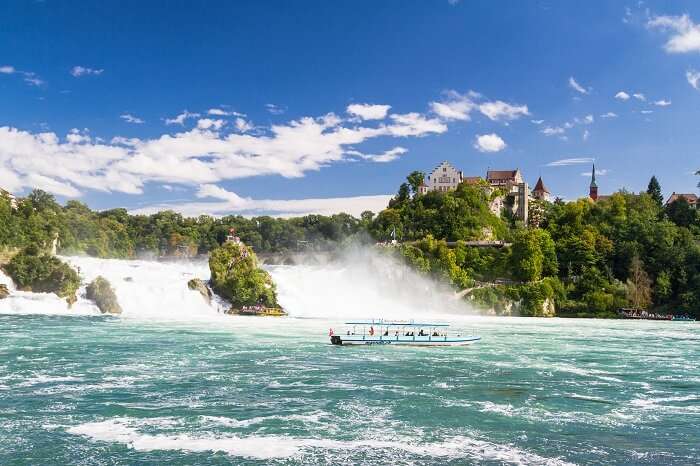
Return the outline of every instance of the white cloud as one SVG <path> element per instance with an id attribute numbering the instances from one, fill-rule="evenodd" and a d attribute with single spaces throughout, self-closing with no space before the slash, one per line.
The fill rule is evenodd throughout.
<path id="1" fill-rule="evenodd" d="M 585 88 L 577 82 L 573 76 L 571 76 L 568 81 L 569 86 L 576 91 L 582 94 L 589 94 L 590 90 Z"/>
<path id="2" fill-rule="evenodd" d="M 392 114 L 389 122 L 370 125 L 350 125 L 332 113 L 315 118 L 307 117 L 260 129 L 257 133 L 241 133 L 233 129 L 225 132 L 224 120 L 200 119 L 195 128 L 150 139 L 144 139 L 116 136 L 108 143 L 90 137 L 87 131 L 74 130 L 62 138 L 51 132 L 34 133 L 10 127 L 0 127 L 0 177 L 5 188 L 15 191 L 34 187 L 33 181 L 39 180 L 61 195 L 74 195 L 85 190 L 141 194 L 146 183 L 177 185 L 213 184 L 221 181 L 267 175 L 276 175 L 290 178 L 300 177 L 334 163 L 352 159 L 354 148 L 371 139 L 420 137 L 447 132 L 447 126 L 443 121 L 418 113 Z M 401 155 L 405 149 L 395 148 L 374 157 L 374 161 L 385 162 Z M 187 112 L 171 120 L 176 124 L 193 115 Z"/>
<path id="3" fill-rule="evenodd" d="M 22 71 L 17 69 L 13 66 L 9 65 L 0 66 L 0 74 L 5 74 L 10 75 L 17 74 L 23 77 L 24 82 L 32 86 L 40 87 L 44 85 L 45 81 L 38 77 L 35 72 L 26 71 Z"/>
<path id="4" fill-rule="evenodd" d="M 223 120 L 219 119 L 213 119 L 206 118 L 197 120 L 197 128 L 204 130 L 209 130 L 218 131 L 227 123 Z"/>
<path id="5" fill-rule="evenodd" d="M 588 129 L 587 129 L 583 131 L 582 137 L 583 141 L 587 141 L 590 135 L 590 133 Z"/>
<path id="6" fill-rule="evenodd" d="M 594 119 L 593 115 L 588 114 L 590 115 L 587 115 L 582 118 L 578 118 L 578 117 L 574 118 L 574 123 L 580 125 L 589 125 L 593 123 Z M 569 128 L 573 126 L 569 123 Z"/>
<path id="7" fill-rule="evenodd" d="M 493 102 L 487 102 L 479 105 L 479 111 L 491 120 L 495 121 L 502 120 L 512 120 L 520 117 L 529 115 L 528 107 L 525 105 L 520 106 L 518 105 L 512 105 L 502 101 L 498 100 Z"/>
<path id="8" fill-rule="evenodd" d="M 381 120 L 386 118 L 387 114 L 391 107 L 390 105 L 368 104 L 352 104 L 347 107 L 346 112 L 363 120 Z"/>
<path id="9" fill-rule="evenodd" d="M 202 184 L 196 194 L 197 198 L 214 198 L 227 201 L 232 208 L 239 208 L 244 207 L 252 200 L 242 198 L 235 193 L 225 190 L 225 189 L 213 184 Z"/>
<path id="10" fill-rule="evenodd" d="M 641 110 L 640 113 L 645 114 L 650 114 L 654 112 L 651 110 Z"/>
<path id="11" fill-rule="evenodd" d="M 565 131 L 565 129 L 561 127 L 554 127 L 548 126 L 539 131 L 543 134 L 547 136 L 562 135 Z"/>
<path id="12" fill-rule="evenodd" d="M 506 148 L 507 146 L 503 139 L 495 133 L 490 133 L 492 134 L 477 135 L 474 144 L 474 148 L 481 152 L 498 152 Z"/>
<path id="13" fill-rule="evenodd" d="M 662 99 L 654 102 L 654 105 L 663 107 L 668 106 L 669 106 L 673 103 L 672 102 L 664 99 Z"/>
<path id="14" fill-rule="evenodd" d="M 644 94 L 640 93 L 634 93 L 633 96 L 636 99 L 642 101 L 646 101 L 646 98 Z"/>
<path id="15" fill-rule="evenodd" d="M 242 113 L 234 111 L 229 111 L 219 108 L 212 108 L 207 111 L 208 116 L 209 115 L 216 116 L 227 116 L 246 117 L 246 115 Z"/>
<path id="16" fill-rule="evenodd" d="M 428 118 L 416 112 L 405 114 L 392 114 L 390 117 L 394 123 L 388 126 L 382 128 L 390 135 L 398 137 L 402 137 L 415 136 L 419 137 L 431 134 L 440 134 L 447 131 L 447 126 L 439 120 L 434 118 Z"/>
<path id="17" fill-rule="evenodd" d="M 274 115 L 280 115 L 285 113 L 286 109 L 286 108 L 273 104 L 269 103 L 265 105 L 265 106 L 268 112 Z"/>
<path id="18" fill-rule="evenodd" d="M 445 98 L 440 102 L 435 101 L 430 103 L 430 108 L 432 112 L 445 121 L 471 121 L 471 112 L 476 109 L 492 121 L 507 120 L 513 120 L 530 114 L 526 105 L 516 105 L 498 100 L 479 103 L 477 102 L 482 96 L 474 91 L 470 91 L 464 94 L 451 90 L 445 92 Z"/>
<path id="19" fill-rule="evenodd" d="M 70 74 L 74 77 L 79 77 L 89 75 L 99 75 L 103 73 L 104 69 L 96 69 L 88 67 L 79 66 L 75 66 L 70 70 Z"/>
<path id="20" fill-rule="evenodd" d="M 376 195 L 329 198 L 295 199 L 287 199 L 281 200 L 244 198 L 234 193 L 214 185 L 202 185 L 197 193 L 197 197 L 219 199 L 219 202 L 194 202 L 157 204 L 132 211 L 133 214 L 149 214 L 164 210 L 174 210 L 186 216 L 197 216 L 203 214 L 218 216 L 233 214 L 239 214 L 250 216 L 265 214 L 281 217 L 292 217 L 312 214 L 331 215 L 344 212 L 357 217 L 364 211 L 369 210 L 377 213 L 385 208 L 393 195 Z"/>
<path id="21" fill-rule="evenodd" d="M 695 70 L 690 70 L 686 72 L 686 78 L 688 82 L 694 89 L 699 90 L 700 90 L 700 72 L 699 72 Z"/>
<path id="22" fill-rule="evenodd" d="M 201 115 L 198 113 L 194 113 L 187 111 L 189 110 L 185 110 L 175 117 L 169 119 L 165 119 L 165 125 L 171 125 L 175 124 L 184 125 L 185 120 L 195 118 L 197 118 Z"/>
<path id="23" fill-rule="evenodd" d="M 42 175 L 34 173 L 35 174 L 29 174 L 24 178 L 23 183 L 25 185 L 32 186 L 54 194 L 71 198 L 79 197 L 81 196 L 81 192 L 68 182 L 64 182 Z"/>
<path id="24" fill-rule="evenodd" d="M 553 167 L 567 166 L 585 164 L 594 162 L 595 159 L 590 157 L 576 157 L 574 158 L 569 158 L 557 160 L 546 164 L 546 166 Z"/>
<path id="25" fill-rule="evenodd" d="M 624 91 L 619 91 L 615 96 L 615 98 L 621 100 L 625 101 L 630 99 L 630 95 Z"/>
<path id="26" fill-rule="evenodd" d="M 542 125 L 540 124 L 544 123 L 544 120 L 530 120 L 533 124 L 538 125 Z"/>
<path id="27" fill-rule="evenodd" d="M 656 16 L 650 19 L 647 23 L 648 28 L 656 28 L 667 31 L 672 31 L 672 34 L 664 46 L 665 50 L 669 53 L 677 53 L 700 52 L 700 25 L 694 23 L 688 15 L 685 14 L 681 16 Z"/>
<path id="28" fill-rule="evenodd" d="M 608 112 L 604 114 L 599 115 L 601 116 L 599 117 L 606 119 L 619 117 L 618 116 L 616 113 L 612 112 Z"/>
<path id="29" fill-rule="evenodd" d="M 356 151 L 349 151 L 348 154 L 356 155 L 361 158 L 364 159 L 379 163 L 385 163 L 393 161 L 397 159 L 402 155 L 408 152 L 407 148 L 399 147 L 395 147 L 389 150 L 388 150 L 381 154 L 364 154 L 360 152 Z"/>
<path id="30" fill-rule="evenodd" d="M 254 129 L 254 125 L 250 122 L 241 117 L 237 117 L 235 120 L 235 125 L 236 129 L 242 133 L 244 133 L 250 131 Z"/>
<path id="31" fill-rule="evenodd" d="M 431 102 L 430 107 L 433 112 L 441 118 L 448 121 L 452 120 L 465 121 L 469 121 L 471 112 L 475 109 L 477 105 L 473 100 L 480 95 L 471 91 L 466 94 L 461 94 L 453 90 L 445 92 L 445 99 L 440 102 Z"/>
<path id="32" fill-rule="evenodd" d="M 146 122 L 142 119 L 131 114 L 127 113 L 120 115 L 120 118 L 129 123 L 136 124 L 142 124 Z"/>

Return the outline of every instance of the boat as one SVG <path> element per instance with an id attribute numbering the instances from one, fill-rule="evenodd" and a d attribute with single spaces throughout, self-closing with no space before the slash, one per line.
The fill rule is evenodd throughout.
<path id="1" fill-rule="evenodd" d="M 672 319 L 672 321 L 692 322 L 694 322 L 697 320 L 696 319 L 687 315 L 674 315 Z"/>
<path id="2" fill-rule="evenodd" d="M 618 310 L 618 314 L 622 319 L 645 320 L 652 320 L 669 321 L 673 320 L 673 314 L 663 314 L 659 313 L 651 312 L 645 310 L 630 308 L 621 308 Z"/>
<path id="3" fill-rule="evenodd" d="M 274 307 L 254 306 L 244 306 L 243 308 L 239 309 L 232 308 L 225 312 L 231 315 L 259 316 L 269 316 L 273 317 L 286 316 L 289 314 L 281 308 Z"/>
<path id="4" fill-rule="evenodd" d="M 392 345 L 415 346 L 465 346 L 480 340 L 480 336 L 459 334 L 449 335 L 446 330 L 449 324 L 443 323 L 435 323 L 375 320 L 355 321 L 344 323 L 350 327 L 343 333 L 337 334 L 330 328 L 329 335 L 331 344 L 340 346 L 353 345 Z"/>

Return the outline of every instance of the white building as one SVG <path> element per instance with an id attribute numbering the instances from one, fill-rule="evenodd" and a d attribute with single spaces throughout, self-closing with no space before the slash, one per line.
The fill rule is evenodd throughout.
<path id="1" fill-rule="evenodd" d="M 463 177 L 462 172 L 454 168 L 451 164 L 446 161 L 444 161 L 434 169 L 419 188 L 419 194 L 425 194 L 431 191 L 439 191 L 443 192 L 448 191 L 455 190 L 459 184 L 463 181 Z"/>
<path id="2" fill-rule="evenodd" d="M 4 197 L 9 200 L 11 208 L 13 209 L 17 209 L 17 205 L 18 206 L 16 197 L 11 193 L 10 192 L 5 190 L 5 189 L 0 188 L 0 196 Z"/>

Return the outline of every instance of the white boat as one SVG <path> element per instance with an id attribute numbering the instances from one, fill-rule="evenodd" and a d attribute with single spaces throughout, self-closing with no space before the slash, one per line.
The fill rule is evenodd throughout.
<path id="1" fill-rule="evenodd" d="M 337 333 L 331 328 L 329 332 L 330 340 L 333 345 L 393 345 L 416 346 L 464 346 L 479 341 L 481 337 L 474 335 L 455 334 L 451 335 L 447 333 L 446 329 L 450 325 L 443 323 L 429 323 L 375 320 L 346 322 L 348 329 L 343 332 Z"/>

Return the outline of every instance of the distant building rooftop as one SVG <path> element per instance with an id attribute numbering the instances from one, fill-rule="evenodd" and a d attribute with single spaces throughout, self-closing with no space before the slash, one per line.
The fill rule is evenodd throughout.
<path id="1" fill-rule="evenodd" d="M 674 191 L 665 204 L 668 205 L 682 198 L 686 200 L 690 206 L 696 206 L 698 202 L 698 196 L 693 193 L 686 193 L 688 194 L 680 193 L 676 193 Z"/>
<path id="2" fill-rule="evenodd" d="M 519 170 L 491 170 L 487 171 L 487 180 L 508 180 L 513 179 L 516 177 Z"/>
<path id="3" fill-rule="evenodd" d="M 537 182 L 533 190 L 535 192 L 550 193 L 550 191 L 545 186 L 541 177 L 539 177 Z"/>

